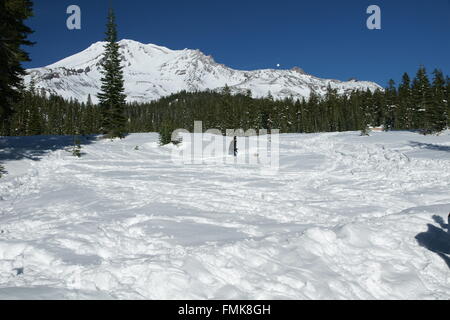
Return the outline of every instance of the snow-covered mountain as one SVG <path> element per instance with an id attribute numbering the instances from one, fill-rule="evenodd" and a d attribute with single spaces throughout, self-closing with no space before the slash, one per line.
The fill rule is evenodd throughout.
<path id="1" fill-rule="evenodd" d="M 354 80 L 344 82 L 336 80 L 321 79 L 305 73 L 301 68 L 295 68 L 288 70 L 277 70 L 271 69 L 248 71 L 235 70 L 214 61 L 211 56 L 207 56 L 198 50 L 174 50 L 151 44 L 144 44 L 131 40 L 121 40 L 119 44 L 123 60 L 126 96 L 128 101 L 144 102 L 154 100 L 183 90 L 192 91 L 216 90 L 228 85 L 234 93 L 251 90 L 253 97 L 265 97 L 270 92 L 274 98 L 284 98 L 292 96 L 296 98 L 309 97 L 312 91 L 322 96 L 326 91 L 328 85 L 337 89 L 340 94 L 357 89 L 367 90 L 374 90 L 381 87 L 374 83 Z M 85 50 L 46 67 L 41 68 L 29 69 L 24 81 L 28 86 L 33 78 L 35 87 L 60 96 L 86 101 L 89 93 L 95 103 L 99 89 L 101 74 L 99 69 L 105 42 L 97 42 Z"/>

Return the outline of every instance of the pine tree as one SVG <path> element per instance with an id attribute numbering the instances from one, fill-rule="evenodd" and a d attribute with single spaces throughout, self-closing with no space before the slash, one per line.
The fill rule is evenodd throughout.
<path id="1" fill-rule="evenodd" d="M 28 54 L 20 47 L 24 45 L 30 45 L 34 44 L 26 39 L 33 31 L 25 25 L 24 21 L 33 15 L 32 8 L 32 2 L 28 0 L 2 0 L 0 3 L 0 97 L 0 133 L 9 134 L 11 117 L 14 112 L 13 106 L 21 98 L 21 89 L 23 89 L 22 77 L 26 74 L 21 62 L 30 61 Z"/>
<path id="2" fill-rule="evenodd" d="M 85 135 L 91 134 L 95 132 L 95 126 L 94 122 L 95 116 L 94 108 L 92 102 L 91 95 L 89 94 L 88 96 L 86 105 L 82 107 L 82 113 L 81 117 L 82 121 L 81 127 L 80 134 Z"/>
<path id="3" fill-rule="evenodd" d="M 32 104 L 28 110 L 28 117 L 26 133 L 28 135 L 41 135 L 44 133 L 44 129 L 42 121 L 42 112 L 41 114 L 40 109 L 36 104 Z"/>
<path id="4" fill-rule="evenodd" d="M 361 97 L 359 109 L 359 128 L 362 132 L 366 132 L 368 127 L 376 125 L 374 118 L 375 116 L 374 100 L 374 96 L 371 91 L 368 89 L 361 93 Z"/>
<path id="5" fill-rule="evenodd" d="M 0 164 L 0 178 L 2 178 L 4 174 L 6 174 L 7 173 L 3 166 Z"/>
<path id="6" fill-rule="evenodd" d="M 385 124 L 387 113 L 386 103 L 386 90 L 384 91 L 380 89 L 376 89 L 375 92 L 366 93 L 371 97 L 370 101 L 371 101 L 370 111 L 371 115 L 371 124 L 377 127 Z M 387 92 L 390 92 L 388 87 Z"/>
<path id="7" fill-rule="evenodd" d="M 87 106 L 89 107 L 93 105 L 91 96 L 92 95 L 88 94 L 87 102 Z"/>
<path id="8" fill-rule="evenodd" d="M 108 18 L 105 51 L 102 63 L 102 72 L 103 76 L 101 80 L 102 84 L 101 91 L 98 95 L 102 112 L 102 131 L 107 134 L 112 138 L 123 138 L 125 134 L 126 119 L 124 115 L 124 109 L 126 104 L 124 90 L 123 70 L 121 64 L 121 56 L 119 50 L 119 46 L 117 42 L 117 27 L 115 21 L 114 11 L 110 8 Z"/>
<path id="9" fill-rule="evenodd" d="M 430 125 L 425 115 L 430 109 L 432 104 L 432 100 L 430 84 L 425 67 L 421 66 L 418 71 L 416 76 L 413 82 L 412 88 L 413 108 L 413 129 L 420 129 L 424 133 L 428 133 L 428 129 Z"/>
<path id="10" fill-rule="evenodd" d="M 229 84 L 225 84 L 225 85 L 222 89 L 222 94 L 226 96 L 232 95 L 231 94 L 231 90 L 229 86 L 227 85 Z"/>
<path id="11" fill-rule="evenodd" d="M 361 130 L 360 135 L 363 136 L 370 136 L 371 130 L 368 124 L 366 124 L 366 126 L 365 124 Z"/>
<path id="12" fill-rule="evenodd" d="M 72 150 L 72 155 L 76 157 L 80 158 L 82 154 L 81 151 L 82 147 L 81 146 L 81 142 L 79 138 L 80 137 L 74 137 L 74 144 Z"/>
<path id="13" fill-rule="evenodd" d="M 386 97 L 385 106 L 385 110 L 384 121 L 383 125 L 385 130 L 391 130 L 397 126 L 397 116 L 398 112 L 397 111 L 398 107 L 397 100 L 397 91 L 394 80 L 391 79 L 388 84 L 388 88 L 385 91 L 385 99 Z"/>
<path id="14" fill-rule="evenodd" d="M 397 118 L 396 129 L 412 129 L 413 127 L 412 93 L 410 77 L 409 77 L 408 73 L 404 73 L 402 78 L 402 82 L 399 87 L 398 92 L 398 106 L 396 120 Z"/>
<path id="15" fill-rule="evenodd" d="M 440 132 L 446 128 L 447 124 L 448 114 L 447 116 L 446 86 L 446 82 L 443 73 L 439 70 L 435 69 L 433 73 L 434 77 L 432 89 L 433 99 L 431 104 L 429 104 L 429 108 L 427 111 L 427 122 L 428 126 L 427 130 L 431 133 L 435 133 Z"/>
<path id="16" fill-rule="evenodd" d="M 336 89 L 332 89 L 328 84 L 327 91 L 325 98 L 326 104 L 326 112 L 322 113 L 322 121 L 323 123 L 321 131 L 339 131 L 338 128 L 339 122 L 338 117 L 338 113 L 339 101 L 338 94 Z"/>
<path id="17" fill-rule="evenodd" d="M 163 146 L 172 143 L 177 144 L 177 141 L 172 141 L 172 134 L 174 130 L 174 126 L 172 122 L 168 120 L 163 120 L 163 121 L 160 127 L 159 134 L 159 142 L 160 146 Z"/>

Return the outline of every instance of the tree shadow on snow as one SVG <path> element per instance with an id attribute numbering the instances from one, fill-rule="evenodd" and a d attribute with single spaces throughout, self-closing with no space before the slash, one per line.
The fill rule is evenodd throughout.
<path id="1" fill-rule="evenodd" d="M 53 135 L 51 136 L 35 136 L 13 137 L 0 137 L 0 162 L 2 163 L 15 160 L 28 159 L 34 161 L 39 161 L 46 154 L 53 151 L 67 149 L 74 146 L 74 136 L 57 136 Z M 96 135 L 91 135 L 89 136 L 79 136 L 79 139 L 82 146 L 85 145 L 90 144 L 96 141 L 97 137 Z"/>
<path id="2" fill-rule="evenodd" d="M 426 149 L 433 150 L 437 151 L 450 152 L 450 146 L 447 146 L 435 144 L 423 143 L 412 141 L 410 141 L 410 145 L 413 147 L 418 147 L 422 149 Z"/>
<path id="3" fill-rule="evenodd" d="M 444 220 L 439 216 L 433 216 L 434 221 L 439 224 L 440 228 L 430 224 L 428 224 L 428 230 L 425 232 L 419 234 L 415 237 L 419 244 L 420 245 L 435 253 L 441 257 L 450 269 L 450 259 L 448 255 L 450 255 L 450 240 L 449 225 L 444 223 Z M 447 231 L 444 230 L 447 229 Z"/>

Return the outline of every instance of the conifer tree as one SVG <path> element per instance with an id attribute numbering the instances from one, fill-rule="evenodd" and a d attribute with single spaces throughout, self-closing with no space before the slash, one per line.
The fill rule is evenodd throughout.
<path id="1" fill-rule="evenodd" d="M 363 136 L 370 136 L 371 130 L 368 124 L 362 126 L 364 127 L 361 130 L 360 135 Z"/>
<path id="2" fill-rule="evenodd" d="M 222 94 L 226 96 L 232 95 L 231 94 L 231 90 L 229 86 L 227 85 L 229 84 L 225 84 L 225 85 L 222 89 Z"/>
<path id="3" fill-rule="evenodd" d="M 33 31 L 25 25 L 24 21 L 33 15 L 32 8 L 32 2 L 28 0 L 2 0 L 0 3 L 0 133 L 9 134 L 11 117 L 14 112 L 13 106 L 21 98 L 21 89 L 23 88 L 22 79 L 26 72 L 20 63 L 30 60 L 28 54 L 20 47 L 24 45 L 30 45 L 34 44 L 26 39 Z"/>
<path id="4" fill-rule="evenodd" d="M 30 107 L 28 115 L 27 128 L 27 135 L 41 135 L 45 132 L 44 131 L 41 114 L 40 110 L 38 106 L 33 104 Z"/>
<path id="5" fill-rule="evenodd" d="M 81 142 L 79 138 L 80 137 L 74 137 L 74 142 L 72 150 L 72 154 L 75 158 L 76 157 L 80 158 L 82 154 L 81 151 L 82 147 L 81 146 Z"/>
<path id="6" fill-rule="evenodd" d="M 370 97 L 371 104 L 369 106 L 371 117 L 371 124 L 374 126 L 380 126 L 386 123 L 387 109 L 386 92 L 389 92 L 389 88 L 384 91 L 377 89 L 373 93 L 368 89 L 367 95 Z"/>
<path id="7" fill-rule="evenodd" d="M 87 106 L 92 106 L 93 105 L 91 96 L 92 95 L 88 94 L 87 102 Z"/>
<path id="8" fill-rule="evenodd" d="M 367 91 L 361 92 L 361 97 L 360 104 L 359 109 L 360 107 L 359 116 L 359 127 L 361 131 L 364 131 L 368 127 L 376 125 L 374 118 L 375 117 L 374 106 L 374 98 L 372 93 L 369 89 L 365 90 Z"/>
<path id="9" fill-rule="evenodd" d="M 172 122 L 168 120 L 164 120 L 161 124 L 159 132 L 159 142 L 160 146 L 163 146 L 169 144 L 173 142 L 176 144 L 176 142 L 172 140 L 172 134 L 175 129 L 173 124 Z"/>
<path id="10" fill-rule="evenodd" d="M 0 163 L 0 178 L 2 178 L 5 173 L 6 175 L 6 171 L 2 165 Z"/>
<path id="11" fill-rule="evenodd" d="M 399 87 L 398 92 L 398 98 L 399 102 L 396 119 L 397 117 L 396 129 L 412 129 L 413 114 L 412 103 L 412 97 L 411 82 L 408 73 L 404 73 L 402 77 L 402 82 Z"/>
<path id="12" fill-rule="evenodd" d="M 430 104 L 426 114 L 427 118 L 428 128 L 427 128 L 430 133 L 435 133 L 440 132 L 446 128 L 447 124 L 448 117 L 447 112 L 446 89 L 446 82 L 443 74 L 439 69 L 435 69 L 433 73 L 434 76 L 432 89 L 433 99 L 432 103 Z"/>
<path id="13" fill-rule="evenodd" d="M 432 104 L 432 100 L 430 84 L 425 67 L 421 66 L 417 72 L 416 76 L 413 82 L 412 88 L 413 108 L 413 129 L 420 129 L 424 133 L 428 133 L 427 129 L 430 125 L 427 120 L 428 120 L 425 116 Z"/>
<path id="14" fill-rule="evenodd" d="M 125 101 L 126 97 L 124 93 L 123 66 L 121 66 L 121 56 L 119 50 L 119 46 L 117 42 L 117 27 L 115 21 L 114 9 L 110 9 L 108 16 L 105 50 L 102 65 L 101 91 L 98 95 L 102 112 L 102 129 L 103 133 L 108 134 L 110 138 L 123 138 L 125 134 L 126 119 L 124 115 Z"/>
<path id="15" fill-rule="evenodd" d="M 321 131 L 338 131 L 339 122 L 338 108 L 339 101 L 338 94 L 336 89 L 332 89 L 328 84 L 327 91 L 325 98 L 326 104 L 326 112 L 322 113 L 322 122 L 323 122 Z"/>
<path id="16" fill-rule="evenodd" d="M 397 91 L 394 80 L 391 79 L 388 84 L 388 88 L 385 91 L 385 105 L 386 103 L 385 110 L 384 121 L 383 125 L 385 130 L 391 130 L 397 126 L 397 116 L 398 112 L 397 111 L 398 107 L 397 100 Z"/>

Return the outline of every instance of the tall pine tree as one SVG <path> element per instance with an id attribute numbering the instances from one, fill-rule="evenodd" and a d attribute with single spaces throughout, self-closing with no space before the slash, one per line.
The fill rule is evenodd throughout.
<path id="1" fill-rule="evenodd" d="M 432 104 L 431 102 L 427 111 L 427 118 L 428 128 L 427 128 L 430 133 L 435 133 L 440 132 L 447 127 L 447 121 L 448 117 L 447 112 L 446 89 L 446 81 L 443 74 L 439 69 L 435 69 L 433 73 L 434 76 L 432 90 L 433 97 Z"/>
<path id="2" fill-rule="evenodd" d="M 98 94 L 99 102 L 102 112 L 102 130 L 104 134 L 108 134 L 112 138 L 123 138 L 125 134 L 126 119 L 124 113 L 126 101 L 126 97 L 124 93 L 123 66 L 121 66 L 121 56 L 119 50 L 119 45 L 117 42 L 117 27 L 115 21 L 114 9 L 110 9 L 108 16 L 105 51 L 102 63 L 102 72 L 103 76 L 101 79 L 101 92 Z"/>
<path id="3" fill-rule="evenodd" d="M 424 133 L 429 133 L 428 129 L 430 125 L 426 116 L 430 109 L 432 104 L 432 94 L 429 81 L 425 67 L 421 66 L 418 71 L 412 85 L 413 109 L 413 129 L 420 129 Z"/>
<path id="4" fill-rule="evenodd" d="M 396 115 L 397 120 L 396 129 L 413 129 L 413 115 L 412 100 L 412 96 L 411 81 L 408 73 L 404 73 L 402 77 L 402 82 L 399 87 L 398 91 L 398 95 L 399 105 L 397 111 L 397 117 Z"/>
<path id="5" fill-rule="evenodd" d="M 11 117 L 14 112 L 13 106 L 21 98 L 21 89 L 23 88 L 22 79 L 25 73 L 21 63 L 30 60 L 28 54 L 20 47 L 23 45 L 33 45 L 27 38 L 33 31 L 25 25 L 24 21 L 33 15 L 32 8 L 32 2 L 28 0 L 1 0 L 0 3 L 0 134 L 9 134 Z"/>
<path id="6" fill-rule="evenodd" d="M 385 130 L 390 130 L 394 129 L 397 125 L 398 104 L 397 99 L 397 91 L 394 80 L 391 79 L 388 83 L 388 88 L 386 89 L 384 94 L 385 98 L 385 108 L 384 121 L 383 125 Z"/>

